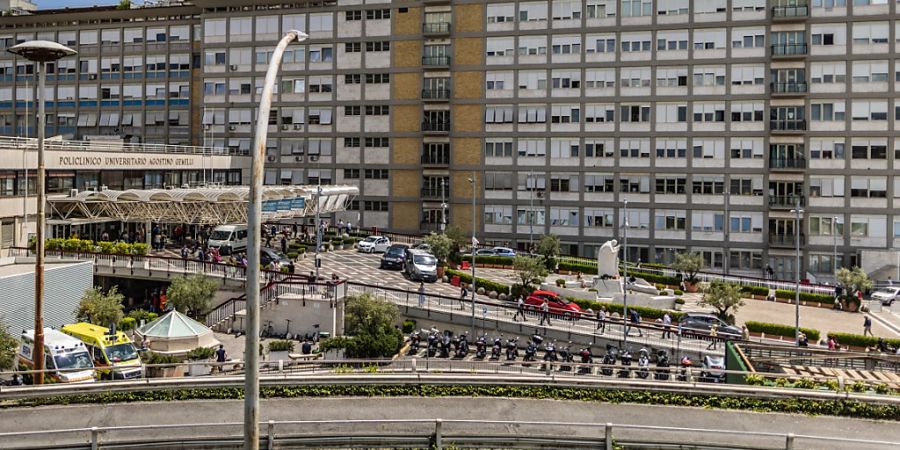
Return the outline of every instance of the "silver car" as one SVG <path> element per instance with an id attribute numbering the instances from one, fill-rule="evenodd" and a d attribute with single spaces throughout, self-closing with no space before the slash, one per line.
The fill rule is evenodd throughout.
<path id="1" fill-rule="evenodd" d="M 900 294 L 900 287 L 895 287 L 892 286 L 880 288 L 874 292 L 871 296 L 872 299 L 880 301 L 883 306 L 891 306 L 895 299 L 897 299 Z"/>

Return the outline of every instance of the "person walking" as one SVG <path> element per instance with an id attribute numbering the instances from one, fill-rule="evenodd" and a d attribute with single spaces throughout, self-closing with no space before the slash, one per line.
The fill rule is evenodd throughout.
<path id="1" fill-rule="evenodd" d="M 460 294 L 459 301 L 460 310 L 464 310 L 465 308 L 465 301 L 467 297 L 467 291 L 466 287 L 462 286 Z"/>
<path id="2" fill-rule="evenodd" d="M 837 345 L 836 341 L 834 337 L 829 336 L 828 344 L 828 350 L 831 351 L 836 351 L 837 349 Z"/>
<path id="3" fill-rule="evenodd" d="M 286 236 L 282 235 L 280 242 L 281 251 L 283 254 L 287 254 L 288 250 L 288 244 Z"/>
<path id="4" fill-rule="evenodd" d="M 420 285 L 418 289 L 419 307 L 419 308 L 423 308 L 425 304 L 425 291 L 424 282 L 420 282 Z"/>
<path id="5" fill-rule="evenodd" d="M 630 316 L 630 322 L 634 325 L 639 327 L 641 320 L 639 313 L 635 309 L 631 309 L 629 316 Z M 640 337 L 643 337 L 642 330 L 639 328 L 637 328 Z M 630 333 L 630 327 L 626 331 L 626 335 Z"/>
<path id="6" fill-rule="evenodd" d="M 864 317 L 864 332 L 863 336 L 869 335 L 870 336 L 874 336 L 871 330 L 872 322 L 869 316 L 867 315 L 865 316 Z"/>
<path id="7" fill-rule="evenodd" d="M 596 328 L 601 334 L 605 333 L 606 319 L 606 311 L 604 306 L 601 306 L 597 313 L 597 324 Z"/>
<path id="8" fill-rule="evenodd" d="M 742 339 L 745 341 L 749 341 L 750 339 L 750 334 L 749 330 L 746 325 L 743 325 L 742 328 Z"/>
<path id="9" fill-rule="evenodd" d="M 546 322 L 546 325 L 551 326 L 549 315 L 549 303 L 545 300 L 541 307 L 541 316 L 540 325 L 543 326 Z"/>
<path id="10" fill-rule="evenodd" d="M 671 317 L 667 311 L 662 318 L 662 323 L 663 329 L 662 338 L 671 338 L 671 323 L 672 325 Z"/>
<path id="11" fill-rule="evenodd" d="M 717 338 L 717 332 L 718 324 L 714 322 L 711 327 L 709 335 L 711 339 L 711 342 L 707 348 L 707 350 L 716 350 L 718 341 Z"/>
<path id="12" fill-rule="evenodd" d="M 520 315 L 523 322 L 528 322 L 525 315 L 524 304 L 524 299 L 522 295 L 520 295 L 517 300 L 516 305 L 517 303 L 517 310 L 513 318 L 515 322 Z"/>

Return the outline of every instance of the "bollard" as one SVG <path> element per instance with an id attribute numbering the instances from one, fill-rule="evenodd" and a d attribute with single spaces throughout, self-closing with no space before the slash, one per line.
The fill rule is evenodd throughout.
<path id="1" fill-rule="evenodd" d="M 788 433 L 786 437 L 785 446 L 785 450 L 793 450 L 794 446 L 794 439 L 795 437 L 793 433 Z"/>
<path id="2" fill-rule="evenodd" d="M 278 362 L 278 370 L 279 372 L 283 372 L 284 365 L 284 361 L 279 359 Z"/>
<path id="3" fill-rule="evenodd" d="M 442 430 L 441 432 L 442 424 L 442 419 L 439 418 L 435 420 L 435 447 L 434 445 L 435 450 L 443 450 L 442 439 Z"/>
<path id="4" fill-rule="evenodd" d="M 99 448 L 99 431 L 97 427 L 91 427 L 90 432 L 91 430 L 91 450 L 98 450 Z"/>
<path id="5" fill-rule="evenodd" d="M 606 423 L 604 430 L 605 437 L 604 438 L 605 446 L 605 450 L 613 450 L 613 440 L 612 431 L 613 423 Z"/>
<path id="6" fill-rule="evenodd" d="M 267 450 L 274 450 L 274 443 L 275 435 L 274 431 L 275 427 L 275 423 L 274 420 L 269 420 L 267 424 Z"/>
<path id="7" fill-rule="evenodd" d="M 417 359 L 416 358 L 412 358 L 411 361 L 411 371 L 415 373 L 416 371 L 417 373 L 417 367 L 416 363 Z"/>

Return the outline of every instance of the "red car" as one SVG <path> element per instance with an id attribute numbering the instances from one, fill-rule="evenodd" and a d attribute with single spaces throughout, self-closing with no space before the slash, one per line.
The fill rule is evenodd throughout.
<path id="1" fill-rule="evenodd" d="M 569 301 L 561 297 L 557 293 L 550 291 L 537 290 L 530 294 L 525 301 L 526 307 L 536 311 L 542 311 L 542 306 L 545 301 L 549 303 L 549 314 L 559 315 L 577 318 L 581 316 L 582 312 L 581 308 L 576 304 Z"/>

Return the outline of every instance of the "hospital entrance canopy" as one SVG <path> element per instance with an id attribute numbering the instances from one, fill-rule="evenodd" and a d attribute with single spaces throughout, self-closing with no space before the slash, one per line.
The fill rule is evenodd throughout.
<path id="1" fill-rule="evenodd" d="M 206 224 L 247 223 L 249 186 L 226 186 L 170 189 L 92 190 L 79 192 L 73 189 L 69 195 L 48 197 L 51 219 L 71 221 L 104 221 L 177 223 Z M 273 221 L 306 217 L 316 214 L 317 186 L 264 186 L 262 212 L 264 221 Z M 321 187 L 322 193 L 318 200 L 320 214 L 328 214 L 346 210 L 350 202 L 359 193 L 356 186 L 342 186 L 329 185 Z"/>

